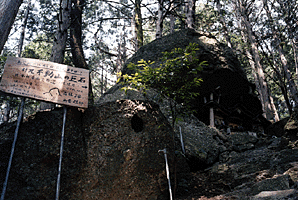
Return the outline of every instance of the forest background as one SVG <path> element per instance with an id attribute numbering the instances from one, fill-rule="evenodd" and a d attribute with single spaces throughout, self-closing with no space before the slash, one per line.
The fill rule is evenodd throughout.
<path id="1" fill-rule="evenodd" d="M 286 0 L 95 0 L 3 0 L 0 4 L 0 76 L 2 73 L 7 56 L 14 56 L 28 58 L 33 58 L 61 63 L 90 70 L 91 86 L 91 102 L 95 101 L 110 87 L 116 83 L 116 74 L 120 72 L 126 60 L 142 46 L 157 38 L 162 37 L 174 31 L 189 28 L 202 32 L 211 34 L 231 48 L 240 61 L 250 81 L 256 84 L 256 92 L 263 106 L 264 116 L 269 120 L 276 121 L 290 115 L 298 102 L 298 95 L 297 91 L 298 63 L 297 47 L 298 41 L 298 1 Z M 14 120 L 17 115 L 17 109 L 20 99 L 1 93 L 0 98 L 0 124 Z M 39 110 L 39 102 L 31 99 L 26 101 L 25 116 Z"/>

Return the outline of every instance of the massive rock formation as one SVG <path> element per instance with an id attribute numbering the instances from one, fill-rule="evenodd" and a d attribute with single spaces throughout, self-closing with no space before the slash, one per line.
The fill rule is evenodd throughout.
<path id="1" fill-rule="evenodd" d="M 198 111 L 197 117 L 202 121 L 209 123 L 209 108 L 214 106 L 216 118 L 233 126 L 241 127 L 247 132 L 233 132 L 228 136 L 218 130 L 208 127 L 193 116 L 183 117 L 183 121 L 179 121 L 173 126 L 178 139 L 180 126 L 183 134 L 186 158 L 192 171 L 199 170 L 198 172 L 186 177 L 184 181 L 179 182 L 181 195 L 177 199 L 212 199 L 294 199 L 297 195 L 297 164 L 298 160 L 296 146 L 285 138 L 271 138 L 272 133 L 268 133 L 269 138 L 261 133 L 250 132 L 246 130 L 258 130 L 260 125 L 265 127 L 269 124 L 262 116 L 261 104 L 258 99 L 253 93 L 254 85 L 248 82 L 239 63 L 229 48 L 221 44 L 210 36 L 198 33 L 191 30 L 184 30 L 154 41 L 140 49 L 128 62 L 136 62 L 142 59 L 156 61 L 156 65 L 160 63 L 161 52 L 170 51 L 176 47 L 186 47 L 191 41 L 199 44 L 200 51 L 198 55 L 201 60 L 206 60 L 209 64 L 200 75 L 204 81 L 199 89 L 201 96 L 192 103 Z M 169 99 L 162 98 L 157 91 L 149 90 L 146 96 L 139 92 L 133 91 L 123 92 L 120 85 L 116 85 L 101 98 L 100 103 L 112 101 L 118 99 L 149 100 L 158 103 L 161 111 L 171 123 L 171 115 L 169 111 Z M 216 101 L 208 102 L 210 93 L 214 94 Z M 133 73 L 125 67 L 123 73 Z M 204 103 L 204 97 L 208 101 Z"/>
<path id="2" fill-rule="evenodd" d="M 215 163 L 218 159 L 221 147 L 222 147 L 221 142 L 213 138 L 226 138 L 219 131 L 206 125 L 202 122 L 198 120 L 195 116 L 191 115 L 184 116 L 180 115 L 178 121 L 174 123 L 174 127 L 171 127 L 174 129 L 175 135 L 174 135 L 177 141 L 176 150 L 180 151 L 184 156 L 188 159 L 191 170 L 194 171 L 205 168 Z M 150 101 L 158 103 L 160 110 L 172 126 L 173 124 L 173 120 L 170 107 L 170 103 L 171 99 L 161 97 L 157 91 L 153 89 L 148 90 L 144 96 L 142 92 L 131 90 L 125 92 L 121 89 L 121 85 L 118 85 L 112 88 L 112 92 L 106 94 L 102 97 L 98 103 L 102 104 L 103 103 L 117 100 L 118 99 L 127 99 L 137 101 L 139 100 L 144 101 Z M 182 142 L 180 141 L 182 136 Z M 181 147 L 184 146 L 184 149 Z"/>
<path id="3" fill-rule="evenodd" d="M 248 130 L 252 130 L 261 126 L 269 126 L 269 122 L 262 117 L 262 107 L 260 102 L 254 92 L 256 86 L 248 81 L 239 61 L 230 48 L 218 41 L 210 35 L 196 32 L 190 29 L 186 29 L 174 33 L 156 40 L 140 48 L 137 53 L 130 58 L 126 63 L 136 63 L 142 59 L 156 62 L 152 67 L 159 66 L 161 62 L 162 52 L 168 51 L 169 52 L 175 48 L 185 48 L 190 43 L 194 43 L 198 44 L 199 51 L 197 53 L 197 57 L 202 61 L 207 61 L 207 65 L 199 75 L 204 81 L 197 90 L 201 95 L 190 104 L 197 110 L 196 118 L 209 125 L 209 108 L 213 106 L 218 124 L 232 125 L 234 129 L 243 127 Z M 129 74 L 133 72 L 125 66 L 123 70 L 123 74 Z M 213 93 L 214 99 L 212 102 L 210 99 L 210 93 Z"/>
<path id="4" fill-rule="evenodd" d="M 260 102 L 257 97 L 253 94 L 255 86 L 247 80 L 246 76 L 238 60 L 230 48 L 220 43 L 212 36 L 196 32 L 193 30 L 185 29 L 156 40 L 140 48 L 127 62 L 122 71 L 123 74 L 130 74 L 134 72 L 127 68 L 128 63 L 136 63 L 143 59 L 149 61 L 155 61 L 153 67 L 158 67 L 161 63 L 162 52 L 168 51 L 169 52 L 175 48 L 184 48 L 191 43 L 197 43 L 199 50 L 196 55 L 201 61 L 207 61 L 208 65 L 204 67 L 202 72 L 198 76 L 203 78 L 203 83 L 196 89 L 201 95 L 190 103 L 193 109 L 197 111 L 195 116 L 178 116 L 182 119 L 175 123 L 174 129 L 177 138 L 179 138 L 180 130 L 184 139 L 185 152 L 183 152 L 191 165 L 191 169 L 195 170 L 209 166 L 215 163 L 219 158 L 220 153 L 224 151 L 223 140 L 227 140 L 224 135 L 212 128 L 206 126 L 209 122 L 210 107 L 214 108 L 217 127 L 223 130 L 232 129 L 251 130 L 259 131 L 260 126 L 267 126 L 267 122 L 262 116 L 262 108 Z M 125 92 L 121 90 L 122 84 L 117 84 L 110 89 L 99 101 L 99 103 L 114 101 L 118 99 L 147 100 L 153 101 L 159 105 L 161 111 L 172 125 L 174 124 L 170 109 L 170 100 L 161 96 L 158 91 L 153 89 L 148 91 L 145 97 L 141 92 L 131 91 Z M 210 101 L 209 96 L 213 92 L 214 101 Z M 250 148 L 248 143 L 246 147 L 242 146 L 238 148 Z"/>
<path id="5" fill-rule="evenodd" d="M 169 108 L 169 99 L 161 97 L 154 89 L 148 91 L 147 95 L 134 91 L 123 92 L 120 85 L 116 85 L 94 106 L 82 112 L 72 109 L 68 110 L 63 161 L 60 199 L 169 199 L 164 157 L 158 150 L 167 148 L 173 190 L 178 200 L 197 199 L 287 199 L 293 200 L 297 197 L 298 165 L 297 143 L 283 137 L 273 138 L 251 132 L 233 132 L 229 136 L 217 129 L 209 127 L 193 116 L 180 116 L 182 120 L 177 122 L 172 128 L 172 118 Z M 136 62 L 141 59 L 158 60 L 162 51 L 169 51 L 174 47 L 186 47 L 191 41 L 200 44 L 200 51 L 198 55 L 201 60 L 207 60 L 209 64 L 200 75 L 205 80 L 199 89 L 201 96 L 192 103 L 199 113 L 197 117 L 208 123 L 210 106 L 214 107 L 217 119 L 251 130 L 253 126 L 262 125 L 267 122 L 261 116 L 260 102 L 252 93 L 254 86 L 248 82 L 237 60 L 229 48 L 219 43 L 213 37 L 188 30 L 184 30 L 157 40 L 143 47 L 129 62 Z M 6 199 L 53 199 L 55 195 L 62 121 L 62 108 L 49 112 L 39 112 L 29 117 L 21 126 L 9 181 Z M 0 188 L 3 183 L 15 125 L 11 123 L 0 127 Z M 214 93 L 217 101 L 204 103 L 204 97 L 208 100 L 209 93 Z M 184 151 L 180 142 L 180 127 L 184 144 Z M 291 126 L 293 130 L 297 131 L 297 126 Z M 126 67 L 123 71 L 129 73 Z M 193 172 L 189 173 L 189 167 Z"/>
<path id="6" fill-rule="evenodd" d="M 193 119 L 182 123 L 186 149 L 189 155 L 198 151 L 200 163 L 209 163 L 209 167 L 203 169 L 197 166 L 191 166 L 198 164 L 197 160 L 188 160 L 189 165 L 199 171 L 190 173 L 186 162 L 178 152 L 175 157 L 174 152 L 173 130 L 161 112 L 156 104 L 147 101 L 125 100 L 116 101 L 104 102 L 98 106 L 89 108 L 82 114 L 72 109 L 68 110 L 63 161 L 60 199 L 168 199 L 167 181 L 165 171 L 165 163 L 163 154 L 157 152 L 166 147 L 169 153 L 168 155 L 173 191 L 176 187 L 176 199 L 183 200 L 192 198 L 197 199 L 257 199 L 289 199 L 293 200 L 297 197 L 298 165 L 297 147 L 289 139 L 258 137 L 249 133 L 233 133 L 228 136 L 220 136 L 217 130 L 208 127 Z M 53 199 L 55 194 L 62 120 L 62 109 L 48 112 L 40 112 L 31 116 L 22 125 L 20 130 L 7 191 L 6 199 Z M 0 127 L 0 188 L 3 183 L 15 125 L 11 123 Z M 181 151 L 176 142 L 176 152 Z M 178 178 L 175 185 L 175 174 Z"/>
<path id="7" fill-rule="evenodd" d="M 209 122 L 210 107 L 214 107 L 215 117 L 217 127 L 225 131 L 228 129 L 235 129 L 260 131 L 260 126 L 268 126 L 267 121 L 262 116 L 262 108 L 257 96 L 253 94 L 255 86 L 247 80 L 246 76 L 238 60 L 230 48 L 222 44 L 210 35 L 202 34 L 192 30 L 186 29 L 156 40 L 140 48 L 138 52 L 129 59 L 127 63 L 136 63 L 141 60 L 154 61 L 153 67 L 158 67 L 161 63 L 162 52 L 168 51 L 169 52 L 175 48 L 184 48 L 191 43 L 197 43 L 199 50 L 196 55 L 201 61 L 207 61 L 208 65 L 204 67 L 202 72 L 197 75 L 203 79 L 203 83 L 196 89 L 201 95 L 190 103 L 192 108 L 196 110 L 195 116 L 178 116 L 184 120 L 179 120 L 173 127 L 178 139 L 181 130 L 183 135 L 185 146 L 185 155 L 191 164 L 191 169 L 195 170 L 209 166 L 218 160 L 220 153 L 226 149 L 223 145 L 223 140 L 227 140 L 224 135 L 212 128 L 206 126 Z M 122 85 L 118 84 L 113 87 L 100 99 L 100 103 L 122 99 L 145 100 L 149 100 L 159 104 L 161 111 L 172 125 L 174 124 L 170 109 L 170 99 L 164 98 L 154 89 L 148 91 L 145 97 L 141 92 L 131 91 L 124 93 L 121 89 Z M 134 73 L 125 65 L 122 74 L 128 74 Z M 213 92 L 214 100 L 210 101 L 209 96 Z M 250 144 L 245 144 L 246 147 L 242 146 L 238 148 L 249 148 Z"/>
<path id="8" fill-rule="evenodd" d="M 175 162 L 173 132 L 168 122 L 159 110 L 157 105 L 151 102 L 143 101 L 120 100 L 102 104 L 97 107 L 90 107 L 83 114 L 70 108 L 68 111 L 65 134 L 64 150 L 62 166 L 60 199 L 156 199 L 168 197 L 168 188 L 164 155 L 157 151 L 167 148 L 171 176 L 173 182 L 176 170 L 177 174 L 181 169 L 187 172 L 188 168 L 184 162 L 175 166 Z M 17 143 L 5 199 L 54 199 L 58 167 L 60 141 L 62 124 L 62 109 L 49 112 L 40 112 L 33 115 L 21 126 Z M 13 132 L 15 127 L 7 125 L 0 130 L 1 163 L 0 188 L 3 184 L 10 150 Z"/>

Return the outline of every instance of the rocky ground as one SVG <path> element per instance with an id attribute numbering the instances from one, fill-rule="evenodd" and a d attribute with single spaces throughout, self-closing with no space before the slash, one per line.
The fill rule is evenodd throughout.
<path id="1" fill-rule="evenodd" d="M 118 110 L 122 107 L 115 103 L 109 103 L 99 108 L 94 108 L 90 111 L 83 127 L 75 126 L 78 122 L 77 114 L 70 111 L 68 117 L 70 126 L 67 127 L 61 195 L 61 199 L 145 199 L 140 195 L 146 193 L 146 199 L 168 199 L 167 184 L 165 174 L 163 156 L 156 153 L 149 156 L 148 152 L 156 152 L 171 139 L 163 132 L 171 132 L 167 124 L 161 131 L 156 131 L 165 119 L 152 107 L 146 104 L 146 108 L 130 102 L 130 109 L 126 109 L 128 104 L 123 101 L 121 105 L 127 104 L 122 112 Z M 176 155 L 179 161 L 178 170 L 174 172 L 173 158 L 170 154 L 170 167 L 172 171 L 172 186 L 175 193 L 175 199 L 181 200 L 230 199 L 298 199 L 297 187 L 298 179 L 298 149 L 296 145 L 296 140 L 284 136 L 256 135 L 246 132 L 234 132 L 230 135 L 226 135 L 193 119 L 184 124 L 186 159 L 181 159 L 181 148 L 176 138 Z M 62 123 L 62 109 L 53 111 L 38 113 L 28 118 L 21 128 L 7 192 L 7 199 L 53 199 L 57 169 L 60 135 Z M 3 183 L 13 135 L 15 123 L 0 126 L 0 187 Z M 144 122 L 144 131 L 136 132 L 130 127 L 130 119 L 137 109 Z M 199 149 L 198 145 L 207 141 L 208 145 Z M 153 131 L 160 137 L 156 139 L 156 135 L 146 135 Z M 111 180 L 109 183 L 110 187 L 104 188 L 107 180 Z M 161 184 L 161 188 L 156 187 L 157 182 Z M 113 122 L 111 126 L 106 126 L 109 122 Z M 178 175 L 176 183 L 174 174 Z M 146 171 L 145 177 L 142 172 Z M 95 117 L 101 119 L 96 121 Z M 128 192 L 135 196 L 130 196 Z"/>
<path id="2" fill-rule="evenodd" d="M 272 125 L 266 129 L 265 134 L 261 130 L 258 132 L 232 132 L 232 134 L 227 135 L 225 131 L 221 131 L 207 126 L 194 117 L 184 117 L 182 121 L 178 121 L 174 128 L 177 140 L 176 145 L 177 154 L 181 154 L 181 147 L 179 137 L 180 130 L 182 131 L 184 140 L 185 154 L 191 173 L 181 178 L 177 185 L 176 199 L 283 199 L 297 199 L 298 161 L 297 136 L 298 118 L 295 111 L 291 119 L 288 118 Z M 136 92 L 130 91 L 126 94 L 117 89 L 106 95 L 100 102 L 104 102 L 120 98 L 137 99 L 149 99 L 156 102 L 157 93 L 152 90 L 149 90 L 145 98 Z M 167 107 L 169 104 L 166 99 L 158 103 L 160 110 L 171 123 L 171 115 L 168 111 Z"/>
<path id="3" fill-rule="evenodd" d="M 220 154 L 219 161 L 208 168 L 191 174 L 191 180 L 189 183 L 190 193 L 184 197 L 179 199 L 271 199 L 298 199 L 297 185 L 298 175 L 298 150 L 295 146 L 295 142 L 289 140 L 283 137 L 274 137 L 268 136 L 258 137 L 252 136 L 244 132 L 240 133 L 235 133 L 227 137 L 228 145 L 226 151 Z"/>

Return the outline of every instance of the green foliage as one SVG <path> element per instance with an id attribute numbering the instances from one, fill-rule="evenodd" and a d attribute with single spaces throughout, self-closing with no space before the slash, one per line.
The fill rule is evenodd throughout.
<path id="1" fill-rule="evenodd" d="M 199 6 L 196 7 L 196 22 L 197 30 L 199 30 L 205 32 L 211 32 L 216 33 L 218 30 L 218 20 L 216 16 L 216 11 L 212 5 L 204 4 L 200 3 Z"/>
<path id="2" fill-rule="evenodd" d="M 23 51 L 22 52 L 22 57 L 28 58 L 32 58 L 49 61 L 50 59 L 52 47 L 52 41 L 49 40 L 45 34 L 41 34 L 43 35 L 38 35 L 36 39 L 35 39 L 26 46 L 25 46 Z"/>
<path id="3" fill-rule="evenodd" d="M 142 60 L 136 64 L 130 63 L 127 67 L 135 72 L 135 73 L 131 75 L 125 74 L 119 77 L 118 81 L 123 80 L 122 83 L 126 86 L 122 88 L 124 91 L 131 90 L 136 90 L 144 92 L 144 95 L 149 88 L 154 88 L 158 90 L 162 95 L 172 98 L 175 102 L 182 103 L 185 107 L 192 100 L 198 96 L 197 88 L 198 88 L 203 80 L 197 76 L 197 73 L 202 70 L 203 65 L 207 65 L 205 61 L 200 62 L 196 55 L 197 47 L 198 45 L 194 43 L 190 43 L 185 49 L 180 48 L 176 48 L 169 52 L 163 52 L 163 56 L 161 59 L 161 63 L 158 67 L 154 67 L 154 62 Z M 177 112 L 176 105 L 170 106 L 174 108 L 173 112 Z"/>

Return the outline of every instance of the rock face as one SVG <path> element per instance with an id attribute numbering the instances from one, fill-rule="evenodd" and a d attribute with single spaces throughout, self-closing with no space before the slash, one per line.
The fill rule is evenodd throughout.
<path id="1" fill-rule="evenodd" d="M 17 141 L 8 183 L 5 199 L 51 199 L 55 198 L 56 181 L 58 173 L 59 153 L 63 113 L 62 108 L 51 112 L 40 112 L 29 117 L 25 122 L 21 124 Z M 61 177 L 61 196 L 67 196 L 66 191 L 72 192 L 76 190 L 78 183 L 76 178 L 80 173 L 83 168 L 86 159 L 84 135 L 82 134 L 81 123 L 81 113 L 73 110 L 69 110 L 67 116 L 67 125 L 65 131 L 65 141 L 63 159 L 63 174 Z M 0 187 L 3 184 L 12 142 L 15 126 L 12 126 L 6 130 L 1 129 L 0 133 L 2 137 L 0 146 L 6 147 L 6 152 L 0 150 L 1 156 L 1 160 L 4 165 L 1 165 L 0 181 Z"/>
<path id="2" fill-rule="evenodd" d="M 88 108 L 83 114 L 71 109 L 68 111 L 65 135 L 65 142 L 62 166 L 60 199 L 164 199 L 168 194 L 168 186 L 165 171 L 165 165 L 164 154 L 157 151 L 167 148 L 170 172 L 173 176 L 174 164 L 174 150 L 173 131 L 165 118 L 161 113 L 156 104 L 145 101 L 122 100 L 104 103 L 97 107 Z M 20 129 L 7 191 L 5 199 L 53 199 L 55 194 L 62 123 L 62 109 L 57 111 L 36 113 L 25 122 Z M 7 166 L 2 163 L 8 164 L 2 158 L 7 158 L 11 142 L 11 138 L 14 128 L 1 132 L 1 147 L 6 146 L 8 151 L 1 151 L 1 162 L 0 187 L 2 186 Z M 177 173 L 181 169 L 178 164 Z M 186 171 L 188 166 L 184 166 Z"/>
<path id="3" fill-rule="evenodd" d="M 187 159 L 191 169 L 193 171 L 204 168 L 213 164 L 218 160 L 220 149 L 223 149 L 221 145 L 221 141 L 214 139 L 219 136 L 220 133 L 215 129 L 207 126 L 192 115 L 189 116 L 179 116 L 180 120 L 176 122 L 173 128 L 174 130 L 178 148 L 176 150 L 184 154 Z M 126 93 L 121 90 L 121 85 L 117 85 L 102 97 L 98 103 L 102 103 L 116 100 L 117 99 L 128 99 L 137 101 L 140 100 L 142 101 L 149 100 L 153 102 L 158 103 L 160 110 L 170 123 L 173 126 L 173 121 L 172 116 L 170 110 L 170 99 L 166 98 L 162 98 L 158 92 L 153 89 L 148 90 L 146 96 L 139 92 L 131 90 Z M 184 153 L 182 147 L 183 142 L 184 148 Z M 181 141 L 182 136 L 182 143 Z"/>
<path id="4" fill-rule="evenodd" d="M 167 147 L 172 184 L 174 189 L 175 174 L 179 177 L 177 181 L 176 200 L 197 199 L 237 199 L 241 200 L 260 199 L 280 199 L 297 200 L 298 191 L 298 149 L 290 145 L 287 138 L 268 138 L 262 135 L 258 136 L 249 132 L 234 132 L 230 135 L 224 135 L 216 129 L 211 128 L 194 118 L 188 118 L 178 123 L 182 130 L 185 144 L 186 160 L 178 153 L 175 157 L 174 150 L 177 152 L 182 150 L 176 139 L 176 148 L 173 137 L 173 130 L 158 106 L 149 100 L 125 100 L 103 102 L 99 105 L 88 109 L 81 113 L 72 109 L 68 110 L 63 161 L 60 199 L 168 199 L 168 188 L 165 170 L 164 154 L 157 152 Z M 40 112 L 30 117 L 21 127 L 17 144 L 5 199 L 53 199 L 55 195 L 62 121 L 62 109 L 49 112 Z M 0 172 L 1 188 L 4 179 L 14 126 L 10 124 L 0 128 L 0 159 Z M 193 172 L 189 173 L 188 163 Z"/>
<path id="5" fill-rule="evenodd" d="M 104 104 L 98 108 L 89 110 L 84 114 L 91 117 L 86 118 L 84 124 L 87 143 L 87 159 L 86 168 L 89 169 L 80 175 L 85 184 L 81 191 L 73 195 L 72 199 L 94 199 L 101 197 L 100 199 L 158 199 L 163 192 L 167 193 L 167 185 L 165 173 L 165 164 L 164 155 L 157 151 L 166 148 L 169 153 L 168 158 L 170 165 L 170 169 L 174 169 L 174 150 L 173 133 L 168 123 L 154 103 L 126 100 L 111 102 Z"/>
<path id="6" fill-rule="evenodd" d="M 289 117 L 287 117 L 279 121 L 272 124 L 265 129 L 265 134 L 269 135 L 274 136 L 280 137 L 285 135 L 286 133 L 285 129 L 284 129 L 289 119 Z"/>
<path id="7" fill-rule="evenodd" d="M 137 53 L 130 58 L 126 63 L 137 63 L 140 59 L 155 61 L 153 67 L 157 67 L 161 62 L 162 52 L 168 51 L 169 52 L 175 48 L 185 48 L 190 43 L 194 43 L 198 44 L 199 50 L 196 55 L 201 61 L 207 61 L 208 64 L 198 76 L 203 79 L 203 83 L 197 89 L 200 95 L 190 103 L 192 108 L 197 111 L 195 116 L 179 116 L 182 120 L 177 122 L 173 127 L 176 136 L 179 138 L 180 130 L 184 139 L 185 153 L 185 157 L 190 161 L 192 170 L 196 170 L 213 164 L 222 157 L 221 153 L 227 150 L 223 143 L 228 139 L 222 135 L 219 131 L 204 125 L 209 123 L 209 119 L 210 107 L 213 107 L 217 127 L 226 130 L 230 128 L 252 130 L 257 129 L 268 122 L 262 116 L 262 110 L 260 102 L 257 97 L 253 95 L 254 87 L 247 79 L 244 72 L 241 67 L 240 63 L 235 56 L 231 49 L 217 41 L 214 37 L 186 29 L 156 40 L 140 48 Z M 122 85 L 118 84 L 113 87 L 100 99 L 99 103 L 120 99 L 149 100 L 159 104 L 161 111 L 173 126 L 173 121 L 170 111 L 170 99 L 162 97 L 158 92 L 153 89 L 148 91 L 145 97 L 141 92 L 131 91 L 124 93 L 121 89 Z M 254 147 L 254 140 L 250 142 L 233 146 L 240 151 L 250 149 Z M 134 73 L 125 66 L 122 73 L 127 74 Z M 214 100 L 209 99 L 212 92 Z"/>
<path id="8" fill-rule="evenodd" d="M 196 117 L 201 121 L 208 125 L 209 123 L 209 108 L 213 106 L 215 115 L 218 121 L 218 125 L 223 125 L 223 121 L 226 126 L 233 126 L 233 128 L 244 128 L 251 131 L 258 126 L 268 126 L 270 123 L 262 117 L 262 106 L 256 95 L 254 95 L 255 85 L 248 81 L 239 61 L 230 48 L 216 40 L 213 36 L 206 34 L 196 32 L 190 29 L 185 29 L 163 37 L 152 42 L 140 48 L 137 53 L 130 58 L 127 63 L 136 63 L 143 59 L 147 61 L 155 61 L 154 67 L 159 67 L 161 62 L 162 52 L 168 51 L 169 52 L 175 48 L 184 48 L 191 43 L 197 43 L 199 50 L 196 54 L 200 61 L 207 61 L 208 65 L 203 67 L 203 71 L 197 75 L 203 79 L 202 85 L 195 90 L 200 93 L 199 97 L 190 103 L 197 112 Z M 131 74 L 132 72 L 125 65 L 122 74 Z M 213 96 L 213 101 L 209 99 L 212 92 Z"/>
<path id="9" fill-rule="evenodd" d="M 207 177 L 210 182 L 210 185 L 206 186 L 210 193 L 206 192 L 204 195 L 211 197 L 210 199 L 237 199 L 241 200 L 262 199 L 270 200 L 279 199 L 289 199 L 294 200 L 298 198 L 297 185 L 297 177 L 298 150 L 297 148 L 293 149 L 289 148 L 288 143 L 281 140 L 281 138 L 275 138 L 270 140 L 263 138 L 257 138 L 248 134 L 242 133 L 235 133 L 229 137 L 225 144 L 226 150 L 220 154 L 221 159 L 211 167 L 203 171 L 201 171 L 198 177 Z M 242 146 L 246 144 L 255 144 L 250 146 L 250 148 L 239 148 L 239 144 Z M 213 186 L 213 193 L 211 194 L 212 189 L 207 187 L 211 185 Z M 193 194 L 197 192 L 197 190 L 193 190 Z M 198 188 L 199 191 L 205 188 Z M 273 148 L 273 146 L 278 146 L 278 148 Z M 224 190 L 227 194 L 222 194 Z M 217 196 L 216 193 L 221 194 Z"/>
<path id="10" fill-rule="evenodd" d="M 293 112 L 289 119 L 284 127 L 285 132 L 286 130 L 286 135 L 290 136 L 292 138 L 297 140 L 298 138 L 298 108 L 296 107 Z"/>
<path id="11" fill-rule="evenodd" d="M 192 171 L 196 171 L 200 169 L 203 169 L 213 164 L 218 160 L 220 152 L 223 146 L 221 146 L 219 142 L 215 139 L 218 133 L 215 129 L 209 127 L 192 116 L 186 118 L 182 121 L 176 122 L 175 129 L 177 134 L 177 138 L 183 138 L 183 140 L 185 151 L 185 157 L 186 157 L 191 170 Z M 181 128 L 181 136 L 177 133 L 180 133 Z M 182 146 L 181 142 L 178 146 Z"/>

